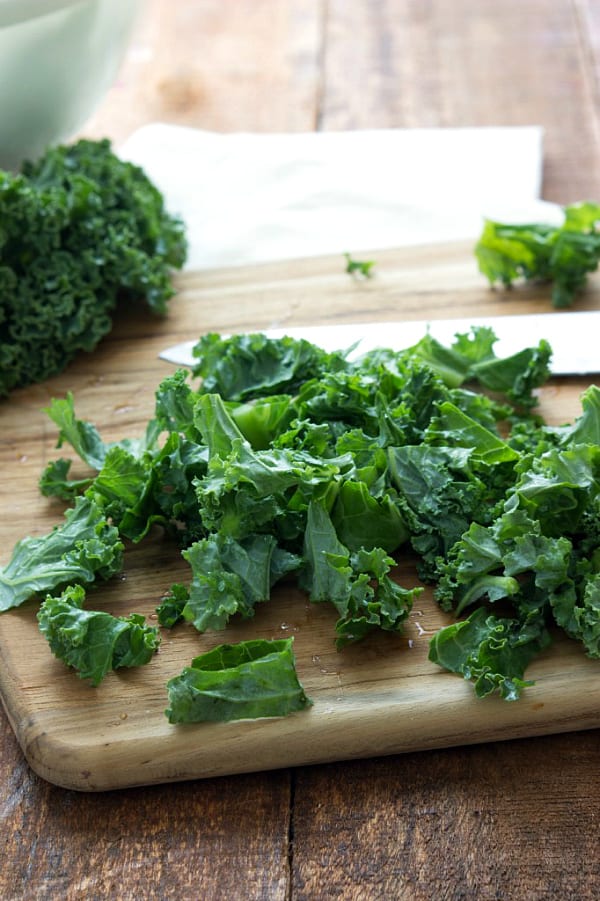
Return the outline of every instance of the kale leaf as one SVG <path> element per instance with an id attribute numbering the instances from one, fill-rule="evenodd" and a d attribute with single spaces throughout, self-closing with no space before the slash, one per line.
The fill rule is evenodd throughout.
<path id="1" fill-rule="evenodd" d="M 98 686 L 109 670 L 143 665 L 149 662 L 160 644 L 160 636 L 157 627 L 146 625 L 143 617 L 138 614 L 132 614 L 127 617 L 116 617 L 106 612 L 84 610 L 85 592 L 81 586 L 70 586 L 58 597 L 48 595 L 38 610 L 37 617 L 40 630 L 47 639 L 52 653 L 66 664 L 77 670 L 81 679 L 89 679 L 94 686 Z"/>
<path id="2" fill-rule="evenodd" d="M 19 606 L 33 596 L 65 586 L 69 583 L 92 583 L 98 578 L 108 579 L 122 568 L 123 545 L 117 528 L 108 522 L 101 509 L 93 500 L 87 497 L 78 497 L 72 508 L 66 510 L 64 522 L 45 535 L 38 537 L 26 537 L 17 542 L 8 565 L 0 569 L 0 612 Z"/>
<path id="3" fill-rule="evenodd" d="M 209 721 L 227 721 L 246 718 L 279 717 L 307 708 L 312 704 L 298 680 L 293 652 L 293 638 L 275 640 L 251 640 L 232 645 L 220 645 L 194 659 L 179 676 L 172 678 L 167 685 L 169 704 L 166 714 L 171 723 L 189 723 Z"/>
<path id="4" fill-rule="evenodd" d="M 492 284 L 498 282 L 508 287 L 518 280 L 548 282 L 552 283 L 551 298 L 554 307 L 562 308 L 571 306 L 577 294 L 585 285 L 588 273 L 595 271 L 600 260 L 600 233 L 597 226 L 600 221 L 600 204 L 588 202 L 564 207 L 564 222 L 559 226 L 544 224 L 510 224 L 487 220 L 475 248 L 475 254 L 481 271 Z"/>
<path id="5" fill-rule="evenodd" d="M 523 688 L 534 683 L 523 679 L 525 670 L 532 659 L 550 644 L 551 639 L 542 619 L 538 619 L 535 630 L 529 629 L 525 632 L 519 620 L 491 615 L 481 606 L 466 619 L 441 629 L 430 641 L 429 659 L 450 671 L 462 674 L 464 678 L 473 681 L 476 695 L 483 698 L 497 690 L 505 700 L 517 700 Z"/>

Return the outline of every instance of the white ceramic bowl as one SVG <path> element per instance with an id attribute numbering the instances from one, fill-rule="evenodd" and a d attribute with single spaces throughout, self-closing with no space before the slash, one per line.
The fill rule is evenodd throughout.
<path id="1" fill-rule="evenodd" d="M 0 0 L 0 169 L 17 169 L 24 159 L 36 159 L 49 145 L 68 140 L 88 119 L 115 79 L 133 30 L 141 0 Z"/>

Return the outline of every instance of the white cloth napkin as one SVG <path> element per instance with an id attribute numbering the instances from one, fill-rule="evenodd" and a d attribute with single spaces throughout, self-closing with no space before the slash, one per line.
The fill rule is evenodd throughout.
<path id="1" fill-rule="evenodd" d="M 504 221 L 554 219 L 558 209 L 540 201 L 543 132 L 539 126 L 513 127 L 402 129 L 286 134 L 220 134 L 157 123 L 140 128 L 118 149 L 119 155 L 141 166 L 164 195 L 169 212 L 180 215 L 186 224 L 189 243 L 188 269 L 232 266 L 276 260 L 476 238 L 486 216 Z"/>

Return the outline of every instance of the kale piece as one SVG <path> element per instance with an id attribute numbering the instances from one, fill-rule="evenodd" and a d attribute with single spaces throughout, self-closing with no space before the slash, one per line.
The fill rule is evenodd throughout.
<path id="1" fill-rule="evenodd" d="M 77 670 L 81 679 L 89 679 L 94 686 L 99 685 L 109 670 L 144 665 L 150 661 L 160 644 L 160 635 L 157 627 L 146 625 L 144 617 L 134 613 L 127 617 L 116 617 L 104 611 L 90 611 L 83 609 L 85 592 L 81 585 L 70 586 L 58 597 L 48 595 L 38 611 L 37 617 L 40 630 L 47 639 L 53 654 L 67 665 Z"/>
<path id="2" fill-rule="evenodd" d="M 169 680 L 167 687 L 170 707 L 165 711 L 170 723 L 189 723 L 285 716 L 293 712 L 305 709 L 312 705 L 297 677 L 293 647 L 293 638 L 277 640 L 251 640 L 232 645 L 220 645 L 197 657 L 180 675 Z"/>
<path id="3" fill-rule="evenodd" d="M 481 235 L 475 247 L 475 255 L 481 271 L 491 283 L 499 282 L 509 288 L 518 278 L 527 281 L 545 281 L 551 283 L 551 299 L 553 307 L 562 308 L 571 306 L 577 294 L 585 285 L 588 273 L 596 270 L 600 257 L 600 233 L 597 228 L 600 217 L 600 204 L 585 202 L 564 207 L 564 222 L 558 227 L 543 223 L 515 224 L 486 221 Z"/>

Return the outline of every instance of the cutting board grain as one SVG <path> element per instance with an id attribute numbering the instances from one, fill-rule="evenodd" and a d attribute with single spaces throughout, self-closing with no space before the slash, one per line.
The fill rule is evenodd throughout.
<path id="1" fill-rule="evenodd" d="M 145 668 L 110 674 L 94 689 L 53 658 L 37 628 L 33 602 L 0 616 L 0 695 L 23 752 L 34 771 L 52 783 L 77 790 L 94 791 L 257 770 L 600 727 L 600 664 L 585 657 L 576 644 L 561 638 L 527 672 L 536 682 L 516 704 L 495 699 L 475 700 L 470 684 L 427 662 L 428 636 L 449 620 L 437 609 L 428 590 L 419 598 L 403 636 L 378 635 L 338 653 L 333 646 L 334 611 L 324 604 L 311 605 L 302 593 L 287 585 L 276 591 L 270 603 L 259 606 L 252 621 L 233 623 L 225 632 L 200 635 L 187 625 L 164 633 L 160 651 Z M 470 245 L 451 244 L 369 253 L 377 262 L 374 279 L 358 281 L 345 274 L 342 256 L 180 275 L 168 318 L 151 320 L 139 309 L 120 314 L 110 337 L 93 353 L 80 358 L 57 378 L 16 392 L 0 405 L 0 564 L 5 565 L 18 538 L 43 534 L 62 520 L 63 504 L 40 497 L 36 482 L 46 462 L 68 451 L 56 449 L 56 429 L 42 410 L 52 398 L 73 391 L 78 417 L 92 421 L 107 441 L 140 434 L 152 413 L 156 386 L 175 368 L 157 358 L 162 347 L 212 331 L 247 331 L 262 328 L 381 319 L 383 345 L 386 319 L 549 312 L 547 290 L 530 287 L 509 292 L 490 290 L 476 269 Z M 282 719 L 174 726 L 165 719 L 166 683 L 198 654 L 223 641 L 293 636 L 299 676 L 314 704 L 311 709 Z M 127 548 L 123 574 L 89 593 L 88 605 L 122 615 L 137 611 L 152 619 L 156 605 L 174 581 L 186 581 L 190 571 L 158 529 L 143 544 Z M 550 422 L 561 423 L 578 415 L 578 397 L 590 381 L 582 378 L 554 379 L 540 394 L 540 410 Z M 578 302 L 579 309 L 600 308 L 600 282 L 594 277 Z M 397 570 L 402 584 L 414 584 L 412 562 L 404 559 Z M 523 334 L 524 344 L 544 336 Z"/>

